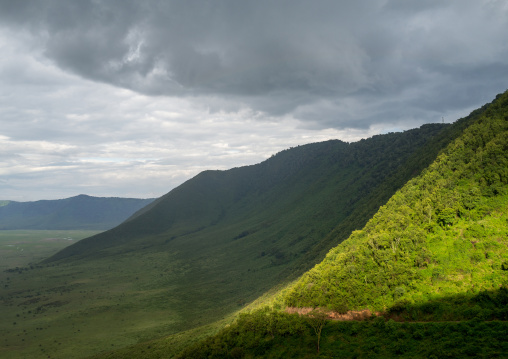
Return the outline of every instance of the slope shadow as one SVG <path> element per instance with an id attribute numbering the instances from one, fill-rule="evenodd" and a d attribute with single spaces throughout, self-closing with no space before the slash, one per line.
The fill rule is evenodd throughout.
<path id="1" fill-rule="evenodd" d="M 459 321 L 476 319 L 479 320 L 508 320 L 508 285 L 494 290 L 485 290 L 478 293 L 465 293 L 433 298 L 423 303 L 414 303 L 404 300 L 399 301 L 382 314 L 385 318 L 392 319 L 396 321 Z"/>

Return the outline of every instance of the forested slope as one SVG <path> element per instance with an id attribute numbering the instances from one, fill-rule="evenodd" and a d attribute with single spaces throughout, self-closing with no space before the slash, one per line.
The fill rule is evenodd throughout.
<path id="1" fill-rule="evenodd" d="M 164 236 L 164 241 L 194 235 L 200 236 L 203 241 L 209 241 L 215 231 L 226 227 L 230 228 L 227 235 L 233 239 L 252 242 L 265 240 L 270 237 L 269 242 L 278 243 L 259 250 L 278 262 L 306 253 L 339 223 L 346 218 L 366 199 L 374 195 L 374 211 L 390 197 L 397 188 L 426 165 L 414 160 L 429 152 L 428 165 L 442 145 L 433 141 L 438 137 L 445 141 L 452 131 L 451 126 L 434 124 L 405 132 L 382 135 L 350 144 L 336 140 L 305 145 L 283 151 L 260 164 L 223 171 L 205 171 L 168 193 L 134 215 L 125 223 L 109 231 L 78 243 L 57 254 L 53 259 L 93 256 L 108 248 L 108 253 L 136 250 L 147 245 L 147 236 Z M 288 240 L 299 252 L 287 253 Z M 368 218 L 364 215 L 357 216 L 361 227 Z M 327 250 L 334 244 L 329 242 Z"/>
<path id="2" fill-rule="evenodd" d="M 464 131 L 463 135 L 452 143 L 422 175 L 410 181 L 383 206 L 361 231 L 355 231 L 348 240 L 332 250 L 322 262 L 302 277 L 285 297 L 286 304 L 290 306 L 325 306 L 346 309 L 370 308 L 374 310 L 383 310 L 397 303 L 421 303 L 437 297 L 465 293 L 477 293 L 483 290 L 492 290 L 508 284 L 508 115 L 508 93 L 499 97 L 477 121 Z"/>
<path id="3" fill-rule="evenodd" d="M 508 355 L 508 343 L 505 336 L 508 326 L 508 91 L 475 114 L 475 120 L 439 156 L 422 174 L 411 180 L 389 200 L 361 230 L 354 231 L 348 239 L 331 250 L 323 261 L 282 292 L 269 307 L 240 315 L 236 322 L 204 341 L 188 347 L 178 358 L 265 357 L 269 358 L 332 357 L 354 358 L 359 357 L 379 358 L 390 357 L 423 358 L 434 357 L 504 357 Z M 330 311 L 342 313 L 368 308 L 379 315 L 365 322 L 333 322 L 325 320 Z M 288 307 L 306 307 L 315 308 L 308 316 L 301 316 L 283 311 Z M 437 320 L 441 323 L 420 323 Z"/>

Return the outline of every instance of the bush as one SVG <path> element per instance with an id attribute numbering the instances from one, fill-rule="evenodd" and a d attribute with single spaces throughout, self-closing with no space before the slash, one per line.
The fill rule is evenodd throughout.
<path id="1" fill-rule="evenodd" d="M 455 223 L 457 212 L 455 209 L 451 208 L 445 208 L 445 209 L 437 211 L 437 223 L 444 227 L 453 225 Z"/>
<path id="2" fill-rule="evenodd" d="M 236 347 L 232 349 L 229 354 L 231 358 L 236 359 L 238 359 L 243 358 L 245 354 L 243 349 L 240 347 Z"/>

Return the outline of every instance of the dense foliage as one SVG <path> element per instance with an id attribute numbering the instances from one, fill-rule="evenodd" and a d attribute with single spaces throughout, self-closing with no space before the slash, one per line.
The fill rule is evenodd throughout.
<path id="1" fill-rule="evenodd" d="M 440 297 L 460 293 L 477 293 L 483 290 L 495 289 L 508 284 L 508 210 L 508 93 L 499 96 L 473 124 L 438 157 L 436 161 L 417 178 L 410 181 L 389 200 L 367 224 L 363 230 L 355 231 L 348 240 L 330 251 L 325 260 L 303 276 L 286 294 L 285 303 L 289 306 L 324 306 L 332 308 L 349 309 L 367 308 L 378 310 L 426 302 Z"/>
<path id="2" fill-rule="evenodd" d="M 311 319 L 294 314 L 265 310 L 261 310 L 250 314 L 240 316 L 236 323 L 225 328 L 216 335 L 187 348 L 176 357 L 180 359 L 247 358 L 379 358 L 481 358 L 504 357 L 508 352 L 508 344 L 506 337 L 508 322 L 502 321 L 492 321 L 486 322 L 478 320 L 455 322 L 402 323 L 378 317 L 367 321 L 348 322 L 330 321 L 324 323 L 318 352 L 317 339 Z"/>
<path id="3" fill-rule="evenodd" d="M 320 322 L 316 325 L 316 316 L 300 316 L 266 308 L 242 315 L 232 326 L 225 328 L 215 336 L 189 347 L 180 354 L 180 358 L 270 358 L 355 357 L 386 358 L 505 357 L 508 353 L 507 331 L 508 307 L 508 91 L 483 110 L 468 128 L 440 154 L 436 161 L 419 176 L 411 180 L 383 206 L 362 230 L 356 231 L 345 241 L 329 252 L 324 261 L 302 276 L 297 282 L 282 293 L 275 305 L 280 310 L 282 306 L 324 308 L 342 313 L 349 310 L 368 308 L 381 313 L 364 322 Z"/>

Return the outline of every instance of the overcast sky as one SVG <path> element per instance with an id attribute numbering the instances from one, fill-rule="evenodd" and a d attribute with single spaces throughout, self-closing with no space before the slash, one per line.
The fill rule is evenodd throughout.
<path id="1" fill-rule="evenodd" d="M 0 199 L 23 201 L 65 198 L 83 193 L 96 196 L 158 197 L 205 169 L 226 169 L 259 162 L 288 147 L 335 138 L 350 142 L 380 133 L 410 129 L 431 122 L 453 122 L 508 89 L 508 0 L 398 0 L 338 1 L 216 0 L 212 1 L 126 0 L 0 0 Z"/>

